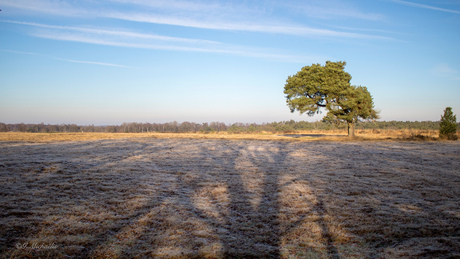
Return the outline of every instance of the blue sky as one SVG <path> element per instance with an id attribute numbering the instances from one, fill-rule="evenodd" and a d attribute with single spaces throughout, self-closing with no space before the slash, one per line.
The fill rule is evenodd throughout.
<path id="1" fill-rule="evenodd" d="M 381 111 L 381 120 L 439 120 L 444 108 L 451 105 L 455 114 L 460 114 L 460 0 L 304 0 L 239 0 L 235 1 L 177 0 L 160 1 L 150 0 L 0 0 L 0 123 L 67 123 L 104 125 L 128 122 L 165 122 L 174 121 L 213 122 L 269 122 L 294 119 L 312 121 L 320 120 L 325 113 L 312 117 L 291 113 L 285 102 L 283 91 L 285 80 L 305 66 L 330 60 L 347 62 L 346 71 L 352 75 L 352 84 L 367 86 L 374 98 L 375 107 Z"/>

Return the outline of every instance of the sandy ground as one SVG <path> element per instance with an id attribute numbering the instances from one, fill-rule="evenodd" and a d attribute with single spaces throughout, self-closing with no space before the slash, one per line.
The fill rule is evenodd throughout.
<path id="1" fill-rule="evenodd" d="M 250 140 L 168 139 L 139 138 L 47 143 L 0 142 L 0 257 L 123 257 L 220 257 L 329 258 L 460 257 L 460 142 L 401 142 L 395 141 L 335 142 L 328 141 L 302 142 Z"/>

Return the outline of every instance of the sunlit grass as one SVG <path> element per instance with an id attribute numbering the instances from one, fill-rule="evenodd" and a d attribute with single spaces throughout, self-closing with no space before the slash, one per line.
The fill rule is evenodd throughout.
<path id="1" fill-rule="evenodd" d="M 172 138 L 195 139 L 222 139 L 247 140 L 251 139 L 256 140 L 280 140 L 303 141 L 328 140 L 329 141 L 348 141 L 346 130 L 333 130 L 323 131 L 317 130 L 315 131 L 301 131 L 286 133 L 272 133 L 268 132 L 256 133 L 248 133 L 234 134 L 226 132 L 208 133 L 83 133 L 34 133 L 12 132 L 4 132 L 0 133 L 0 141 L 14 141 L 37 142 L 62 141 L 86 141 L 106 139 L 152 138 Z M 419 130 L 356 130 L 356 140 L 437 140 L 438 136 L 438 131 Z"/>

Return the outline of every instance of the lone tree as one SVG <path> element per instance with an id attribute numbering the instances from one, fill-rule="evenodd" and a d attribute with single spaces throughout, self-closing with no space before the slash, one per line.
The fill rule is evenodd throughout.
<path id="1" fill-rule="evenodd" d="M 374 105 L 372 97 L 366 87 L 350 85 L 351 75 L 343 70 L 347 62 L 341 61 L 335 62 L 327 61 L 325 65 L 315 64 L 303 67 L 297 74 L 288 77 L 284 89 L 284 94 L 286 94 L 286 102 L 292 113 L 297 110 L 301 113 L 306 113 L 310 116 L 320 113 L 322 108 L 329 110 L 324 119 L 330 121 L 345 121 L 348 125 L 348 136 L 353 139 L 355 125 L 359 119 L 372 120 L 378 118 L 378 112 L 374 109 Z"/>
<path id="2" fill-rule="evenodd" d="M 441 116 L 440 129 L 440 137 L 442 138 L 446 138 L 450 140 L 455 140 L 459 138 L 456 136 L 457 126 L 456 119 L 456 115 L 453 114 L 452 109 L 451 107 L 445 107 L 447 108 L 444 110 L 444 114 L 445 115 Z"/>

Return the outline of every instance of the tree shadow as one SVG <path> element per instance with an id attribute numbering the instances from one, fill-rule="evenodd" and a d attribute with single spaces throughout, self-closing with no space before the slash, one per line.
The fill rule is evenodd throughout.
<path id="1" fill-rule="evenodd" d="M 3 184 L 0 194 L 5 197 L 1 205 L 6 214 L 2 220 L 1 243 L 1 254 L 8 253 L 14 257 L 32 256 L 45 257 L 73 256 L 86 257 L 101 255 L 101 251 L 107 252 L 106 256 L 113 255 L 118 256 L 123 253 L 123 247 L 114 241 L 130 230 L 130 226 L 142 219 L 154 208 L 162 204 L 167 197 L 161 193 L 148 194 L 142 187 L 145 177 L 157 170 L 142 162 L 130 161 L 130 158 L 138 156 L 145 152 L 146 145 L 130 141 L 116 140 L 118 141 L 105 140 L 101 141 L 41 144 L 26 146 L 17 145 L 5 159 L 12 160 L 0 166 L 0 178 L 7 180 L 2 184 L 13 183 L 8 187 Z M 57 249 L 32 249 L 33 244 L 57 245 Z M 105 248 L 118 246 L 117 251 L 109 251 Z M 138 202 L 140 196 L 150 198 Z M 25 246 L 17 249 L 17 243 Z M 135 193 L 131 193 L 134 187 Z M 173 190 L 162 190 L 168 192 Z"/>
<path id="2" fill-rule="evenodd" d="M 311 212 L 319 215 L 318 223 L 321 232 L 320 236 L 325 240 L 326 256 L 330 258 L 340 258 L 328 225 L 325 219 L 326 207 L 319 196 L 316 204 L 307 203 L 311 208 L 309 212 L 298 216 L 295 220 L 287 222 L 281 222 L 280 215 L 284 213 L 289 218 L 289 207 L 282 207 L 288 204 L 282 204 L 280 195 L 287 190 L 294 181 L 287 181 L 281 179 L 290 169 L 286 162 L 287 158 L 293 150 L 286 142 L 235 141 L 228 141 L 230 151 L 224 156 L 215 155 L 209 163 L 202 161 L 205 168 L 222 168 L 224 172 L 213 181 L 223 184 L 228 192 L 228 201 L 226 208 L 221 208 L 217 216 L 209 216 L 208 209 L 194 205 L 198 212 L 199 217 L 207 220 L 216 228 L 224 227 L 227 231 L 220 231 L 219 239 L 223 245 L 221 257 L 234 258 L 278 258 L 287 256 L 286 252 L 281 251 L 283 237 L 291 231 L 302 225 Z M 199 182 L 204 181 L 209 175 L 210 171 L 201 171 L 201 177 L 195 181 Z M 204 146 L 200 157 L 208 157 L 211 151 Z M 219 198 L 214 198 L 211 203 L 220 203 Z M 314 189 L 308 181 L 309 188 Z M 315 251 L 317 255 L 323 252 Z M 189 204 L 194 204 L 190 199 Z"/>
<path id="3" fill-rule="evenodd" d="M 325 219 L 326 210 L 325 205 L 321 197 L 318 197 L 318 202 L 315 204 L 314 209 L 318 213 L 320 218 L 319 221 L 319 225 L 321 229 L 322 233 L 322 236 L 325 240 L 326 244 L 327 256 L 330 258 L 336 259 L 340 259 L 341 258 L 338 250 L 334 243 L 334 241 L 328 225 Z"/>
<path id="4" fill-rule="evenodd" d="M 268 156 L 256 150 L 248 150 L 248 146 L 257 149 L 254 142 L 247 142 L 247 144 L 241 144 L 235 149 L 234 147 L 232 157 L 238 158 L 231 161 L 232 166 L 237 173 L 232 177 L 225 180 L 228 187 L 230 203 L 229 206 L 231 212 L 227 215 L 228 231 L 234 235 L 222 235 L 221 239 L 224 245 L 225 257 L 265 257 L 280 258 L 280 227 L 278 219 L 278 215 L 280 210 L 279 197 L 279 171 L 271 169 L 284 165 L 286 153 L 280 143 L 275 145 L 275 151 Z M 258 179 L 255 179 L 251 174 L 256 174 Z M 239 236 L 235 241 L 235 234 Z"/>
<path id="5" fill-rule="evenodd" d="M 177 189 L 186 191 L 188 195 L 177 196 L 176 203 L 184 204 L 184 207 L 191 208 L 192 216 L 203 222 L 206 226 L 201 228 L 210 228 L 206 234 L 209 240 L 214 236 L 222 248 L 208 252 L 207 256 L 230 258 L 280 258 L 280 234 L 278 218 L 279 207 L 278 198 L 278 171 L 271 172 L 269 168 L 272 163 L 283 163 L 285 152 L 276 153 L 279 157 L 274 156 L 264 157 L 248 151 L 246 147 L 247 142 L 212 140 L 189 140 L 185 145 L 196 146 L 190 148 L 190 153 L 182 153 L 181 163 L 188 165 L 188 173 L 175 168 L 168 169 L 178 172 Z M 194 255 L 206 256 L 205 252 L 195 252 L 203 250 L 203 246 L 196 246 Z M 226 147 L 216 152 L 215 147 L 221 145 Z M 158 252 L 162 247 L 155 247 Z M 252 174 L 259 176 L 255 179 Z M 180 148 L 184 149 L 184 143 Z"/>
<path id="6" fill-rule="evenodd" d="M 458 211 L 458 204 L 452 203 L 459 194 L 460 175 L 455 170 L 460 164 L 457 159 L 459 154 L 451 155 L 452 159 L 446 159 L 443 145 L 427 143 L 398 143 L 326 143 L 316 144 L 312 155 L 321 157 L 325 163 L 316 166 L 316 170 L 320 172 L 316 176 L 300 175 L 292 181 L 306 180 L 310 182 L 310 186 L 319 191 L 315 194 L 318 200 L 315 209 L 321 216 L 320 224 L 327 242 L 328 256 L 332 258 L 340 256 L 338 246 L 334 244 L 331 229 L 324 219 L 326 215 L 332 216 L 336 222 L 340 222 L 346 231 L 357 240 L 361 250 L 367 251 L 364 255 L 370 257 L 397 257 L 401 256 L 422 257 L 435 255 L 446 256 L 459 254 L 460 249 L 453 249 L 454 244 L 460 244 L 460 229 L 456 223 L 458 219 L 454 211 Z M 427 243 L 428 248 L 418 247 L 413 243 Z M 325 187 L 317 184 L 318 182 L 328 183 Z M 438 245 L 430 247 L 429 242 Z"/>
<path id="7" fill-rule="evenodd" d="M 188 227 L 168 218 L 177 217 L 185 222 L 187 218 L 196 218 L 206 225 L 211 225 L 220 231 L 212 231 L 223 248 L 213 254 L 218 257 L 281 258 L 281 237 L 305 219 L 304 215 L 288 226 L 281 223 L 279 219 L 281 207 L 279 194 L 286 185 L 280 184 L 280 178 L 288 167 L 285 162 L 290 152 L 286 148 L 287 143 L 279 142 L 199 140 L 164 143 L 160 147 L 120 140 L 67 144 L 60 157 L 46 145 L 38 145 L 28 158 L 34 160 L 30 170 L 41 169 L 36 174 L 23 174 L 25 182 L 35 181 L 34 188 L 40 188 L 44 204 L 58 204 L 65 201 L 66 206 L 55 209 L 40 222 L 32 223 L 43 228 L 35 231 L 20 231 L 13 239 L 47 240 L 54 235 L 59 241 L 73 237 L 70 233 L 60 237 L 59 231 L 66 228 L 78 230 L 78 224 L 87 224 L 92 231 L 90 241 L 85 241 L 78 246 L 72 241 L 59 244 L 64 251 L 46 254 L 36 251 L 30 251 L 36 256 L 66 255 L 83 257 L 114 256 L 139 256 L 132 246 L 148 244 L 149 248 L 143 250 L 141 256 L 171 256 L 186 257 L 207 255 L 202 251 L 203 244 L 196 241 L 194 235 L 180 235 L 181 241 L 171 240 L 168 251 L 164 251 L 167 244 L 155 236 L 163 235 L 165 240 L 173 228 L 184 229 Z M 214 210 L 219 216 L 211 216 L 208 208 L 198 205 L 192 194 L 202 191 L 203 183 L 207 186 L 222 185 L 227 199 L 224 208 Z M 146 177 L 160 173 L 165 175 L 163 187 L 150 194 L 132 210 L 126 210 L 123 206 L 129 206 L 133 199 L 116 197 L 132 191 L 133 186 L 137 186 L 136 194 L 149 188 L 144 183 Z M 337 254 L 322 215 L 320 223 L 330 254 Z M 149 161 L 140 159 L 147 153 L 163 154 L 165 158 Z M 32 199 L 26 203 L 33 206 L 30 216 L 36 215 L 40 208 L 32 205 L 36 200 Z M 214 203 L 223 202 L 221 198 L 208 195 Z M 223 144 L 228 146 L 216 153 L 213 149 Z M 174 153 L 175 148 L 191 152 Z M 55 218 L 55 223 L 46 223 L 48 218 Z M 117 202 L 118 198 L 129 203 L 125 205 Z M 95 204 L 103 205 L 94 209 Z M 323 206 L 312 209 L 322 210 Z M 11 242 L 2 245 L 12 246 Z"/>
<path id="8" fill-rule="evenodd" d="M 62 145 L 63 151 L 58 152 L 46 145 L 10 149 L 14 153 L 29 152 L 24 157 L 31 160 L 23 165 L 16 156 L 5 153 L 5 160 L 0 165 L 1 177 L 28 169 L 8 184 L 20 184 L 22 189 L 12 190 L 12 195 L 34 184 L 41 188 L 27 191 L 26 195 L 39 195 L 45 204 L 35 204 L 33 197 L 22 202 L 25 210 L 15 210 L 14 204 L 7 204 L 4 216 L 10 218 L 24 217 L 28 220 L 22 229 L 20 224 L 11 226 L 8 231 L 15 229 L 15 237 L 2 231 L 2 256 L 9 251 L 16 241 L 33 236 L 47 240 L 69 230 L 58 224 L 76 224 L 67 226 L 72 231 L 82 231 L 85 225 L 94 230 L 87 241 L 65 241 L 74 234 L 67 233 L 61 248 L 67 248 L 60 255 L 84 257 L 169 257 L 272 258 L 289 257 L 287 244 L 296 230 L 303 249 L 332 258 L 346 257 L 343 251 L 344 242 L 360 244 L 358 256 L 373 257 L 397 256 L 399 249 L 406 249 L 415 256 L 440 255 L 451 255 L 460 233 L 458 225 L 458 201 L 460 177 L 454 168 L 460 167 L 458 154 L 446 154 L 443 148 L 450 148 L 448 142 L 433 146 L 429 143 L 297 143 L 248 140 L 242 141 L 216 140 L 146 140 L 140 141 L 109 140 L 105 141 Z M 51 209 L 46 203 L 57 204 L 63 201 L 67 203 L 44 218 L 42 208 Z M 430 241 L 439 246 L 429 251 L 414 244 Z M 317 238 L 324 248 L 311 247 L 305 236 Z M 416 254 L 411 246 L 420 248 L 421 252 Z M 346 232 L 340 243 L 340 231 Z M 2 194 L 8 194 L 4 187 Z M 43 256 L 50 254 L 33 254 Z"/>

